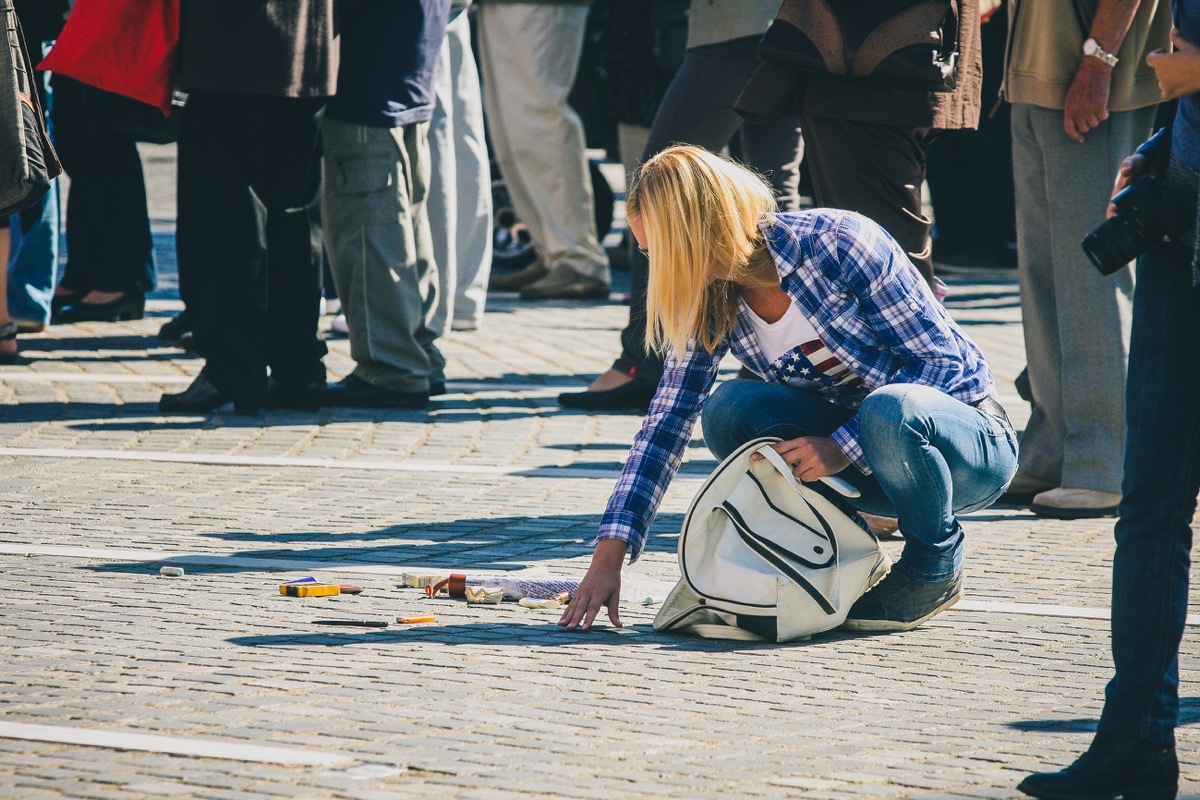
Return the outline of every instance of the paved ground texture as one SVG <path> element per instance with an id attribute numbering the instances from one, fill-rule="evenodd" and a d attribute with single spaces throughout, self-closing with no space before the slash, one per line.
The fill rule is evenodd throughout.
<path id="1" fill-rule="evenodd" d="M 1109 668 L 1107 616 L 1112 521 L 1050 521 L 1001 506 L 968 517 L 968 596 L 959 606 L 911 633 L 881 636 L 828 635 L 795 645 L 745 645 L 657 635 L 649 627 L 656 609 L 636 601 L 661 595 L 674 581 L 676 535 L 689 497 L 713 462 L 697 434 L 682 476 L 670 491 L 644 558 L 629 572 L 623 617 L 636 635 L 561 633 L 551 611 L 427 599 L 401 582 L 403 572 L 540 568 L 576 578 L 587 568 L 589 540 L 639 419 L 565 411 L 553 399 L 608 366 L 627 310 L 621 303 L 529 303 L 493 294 L 483 330 L 445 338 L 450 393 L 423 411 L 327 411 L 243 417 L 162 417 L 154 406 L 162 391 L 179 391 L 199 369 L 199 361 L 155 344 L 154 332 L 177 308 L 169 249 L 173 215 L 166 190 L 155 193 L 165 285 L 141 322 L 64 326 L 21 339 L 27 361 L 0 371 L 0 567 L 4 591 L 0 612 L 0 798 L 307 798 L 883 798 L 1009 798 L 1026 771 L 1069 761 L 1090 739 Z M 1018 424 L 1028 415 L 1011 384 L 1023 361 L 1015 279 L 1010 273 L 949 274 L 951 311 L 981 343 L 998 373 L 1002 398 Z M 1193 627 L 1184 640 L 1183 797 L 1200 797 L 1200 701 Z M 284 598 L 276 585 L 304 575 L 361 585 L 359 596 Z M 346 341 L 331 338 L 330 375 L 338 378 L 351 368 Z M 391 621 L 387 629 L 321 627 L 316 619 Z M 432 612 L 434 624 L 399 626 L 397 615 Z M 183 566 L 183 577 L 159 576 L 163 565 Z"/>

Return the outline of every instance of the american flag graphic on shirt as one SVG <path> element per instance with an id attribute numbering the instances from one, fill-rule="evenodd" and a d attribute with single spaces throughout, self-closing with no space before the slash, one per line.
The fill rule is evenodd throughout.
<path id="1" fill-rule="evenodd" d="M 863 381 L 842 362 L 817 338 L 799 346 L 779 357 L 771 366 L 779 377 L 782 383 L 794 386 L 853 387 L 860 385 Z"/>

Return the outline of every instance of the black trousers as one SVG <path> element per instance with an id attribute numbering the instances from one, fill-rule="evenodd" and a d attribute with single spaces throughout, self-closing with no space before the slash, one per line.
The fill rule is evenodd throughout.
<path id="1" fill-rule="evenodd" d="M 931 249 L 931 220 L 922 213 L 921 191 L 925 176 L 924 147 L 930 130 L 818 117 L 803 117 L 802 121 L 809 169 L 812 177 L 816 203 L 820 206 L 856 211 L 878 223 L 898 241 L 918 270 L 931 285 L 933 280 Z"/>
<path id="2" fill-rule="evenodd" d="M 81 84 L 62 75 L 53 75 L 52 80 L 54 95 L 52 115 L 55 148 L 72 183 L 67 202 L 67 262 L 62 284 L 73 292 L 83 294 L 96 290 L 114 292 L 150 292 L 155 285 L 152 243 L 143 170 L 136 143 L 131 136 L 95 130 L 80 99 Z"/>
<path id="3" fill-rule="evenodd" d="M 789 117 L 763 124 L 748 123 L 734 111 L 733 104 L 759 63 L 757 52 L 759 37 L 745 37 L 725 42 L 689 49 L 657 110 L 647 140 L 642 162 L 673 144 L 687 143 L 716 152 L 736 140 L 743 161 L 768 176 L 783 211 L 794 211 L 799 209 L 800 164 L 804 150 L 798 117 Z M 631 244 L 630 263 L 631 283 L 630 318 L 621 335 L 622 352 L 613 367 L 634 376 L 635 380 L 657 385 L 664 369 L 661 355 L 645 352 L 646 304 L 649 260 Z"/>
<path id="4" fill-rule="evenodd" d="M 323 357 L 327 350 L 317 333 L 321 262 L 314 245 L 314 221 L 308 207 L 316 200 L 319 178 L 318 138 L 324 99 L 289 98 L 192 91 L 181 116 L 178 185 L 178 258 L 184 299 L 193 318 L 197 352 L 206 359 L 205 376 L 214 386 L 240 400 L 257 403 L 266 392 L 268 367 L 274 380 L 296 386 L 325 379 Z"/>

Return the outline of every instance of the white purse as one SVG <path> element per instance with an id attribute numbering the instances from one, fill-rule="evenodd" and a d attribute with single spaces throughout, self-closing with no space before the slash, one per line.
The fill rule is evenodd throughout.
<path id="1" fill-rule="evenodd" d="M 695 634 L 707 638 L 785 641 L 800 639 L 840 626 L 860 595 L 886 575 L 892 564 L 874 535 L 857 524 L 822 495 L 798 482 L 772 445 L 778 438 L 760 438 L 747 443 L 722 462 L 701 488 L 688 510 L 677 548 L 682 577 L 665 600 L 653 623 L 656 630 Z M 751 462 L 751 454 L 758 452 L 766 458 Z"/>

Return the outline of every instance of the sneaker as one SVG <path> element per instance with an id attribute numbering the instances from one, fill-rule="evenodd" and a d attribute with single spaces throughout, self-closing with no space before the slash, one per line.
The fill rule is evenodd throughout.
<path id="1" fill-rule="evenodd" d="M 935 615 L 954 605 L 962 596 L 962 571 L 950 578 L 932 581 L 918 579 L 900 563 L 881 581 L 856 601 L 842 627 L 846 630 L 868 632 L 896 632 L 914 629 Z"/>
<path id="2" fill-rule="evenodd" d="M 1096 490 L 1062 487 L 1042 492 L 1035 496 L 1029 506 L 1031 511 L 1038 516 L 1060 519 L 1082 519 L 1112 517 L 1116 516 L 1122 494 Z"/>
<path id="3" fill-rule="evenodd" d="M 548 271 L 542 259 L 536 259 L 523 268 L 506 274 L 499 274 L 493 273 L 490 277 L 488 287 L 489 291 L 517 291 L 545 277 Z"/>
<path id="4" fill-rule="evenodd" d="M 571 300 L 608 299 L 610 292 L 609 282 L 580 273 L 566 263 L 558 263 L 543 277 L 520 288 L 520 298 L 527 300 L 566 299 Z"/>

